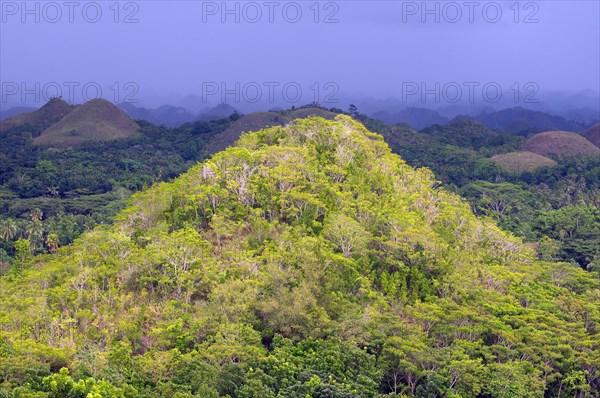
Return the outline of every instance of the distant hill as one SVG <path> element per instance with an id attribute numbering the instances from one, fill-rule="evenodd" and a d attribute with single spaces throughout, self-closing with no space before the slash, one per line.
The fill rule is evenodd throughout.
<path id="1" fill-rule="evenodd" d="M 391 114 L 387 112 L 378 112 L 372 115 L 374 118 L 382 121 L 387 124 L 393 124 L 404 123 L 409 125 L 418 130 L 437 124 L 442 124 L 447 123 L 449 119 L 441 115 L 436 111 L 431 109 L 410 107 L 394 114 Z"/>
<path id="2" fill-rule="evenodd" d="M 237 112 L 237 110 L 228 104 L 222 103 L 197 117 L 195 121 L 207 121 L 216 120 L 228 117 L 233 114 Z"/>
<path id="3" fill-rule="evenodd" d="M 549 156 L 561 158 L 568 156 L 579 155 L 589 155 L 600 154 L 600 149 L 582 136 L 576 133 L 561 131 L 550 131 L 538 134 L 532 137 L 525 143 L 524 150 L 545 156 Z"/>
<path id="4" fill-rule="evenodd" d="M 570 109 L 561 114 L 563 116 L 568 120 L 571 120 L 583 124 L 589 125 L 600 121 L 600 110 L 596 108 L 597 109 L 587 107 L 583 108 Z"/>
<path id="5" fill-rule="evenodd" d="M 441 143 L 463 147 L 478 150 L 484 147 L 497 147 L 507 145 L 515 145 L 519 138 L 505 132 L 490 128 L 478 121 L 467 117 L 457 117 L 447 124 L 441 125 L 434 125 L 423 130 L 422 132 L 434 137 Z"/>
<path id="6" fill-rule="evenodd" d="M 512 134 L 521 135 L 527 135 L 545 131 L 580 131 L 584 129 L 584 126 L 575 122 L 568 121 L 563 117 L 549 114 L 544 112 L 527 109 L 520 107 L 515 107 L 493 112 L 480 114 L 475 118 L 491 128 L 503 130 Z"/>
<path id="7" fill-rule="evenodd" d="M 37 109 L 33 107 L 29 107 L 19 106 L 18 107 L 14 107 L 6 109 L 0 109 L 0 121 L 11 118 L 18 115 L 25 113 L 29 113 L 34 111 Z"/>
<path id="8" fill-rule="evenodd" d="M 290 111 L 274 112 L 258 112 L 243 116 L 232 124 L 229 128 L 211 138 L 208 145 L 209 152 L 217 152 L 231 146 L 240 136 L 244 132 L 257 131 L 266 128 L 279 125 L 283 125 L 294 119 L 303 118 L 310 116 L 319 116 L 328 119 L 334 119 L 337 114 L 318 108 L 303 108 Z"/>
<path id="9" fill-rule="evenodd" d="M 33 126 L 39 130 L 46 128 L 60 120 L 64 116 L 71 112 L 74 108 L 61 99 L 56 98 L 51 100 L 39 109 L 32 112 L 20 114 L 0 122 L 0 132 L 4 131 L 8 129 L 26 124 Z"/>
<path id="10" fill-rule="evenodd" d="M 331 120 L 333 120 L 337 115 L 337 114 L 324 109 L 311 107 L 306 107 L 308 108 L 303 108 L 291 110 L 280 112 L 285 116 L 291 121 L 292 120 L 300 118 L 304 118 L 312 116 L 316 116 Z"/>
<path id="11" fill-rule="evenodd" d="M 150 109 L 143 107 L 137 107 L 130 103 L 119 103 L 117 106 L 127 114 L 131 118 L 135 120 L 144 120 L 154 124 L 157 124 L 153 113 Z"/>
<path id="12" fill-rule="evenodd" d="M 584 132 L 583 135 L 587 140 L 591 142 L 598 147 L 600 147 L 600 123 L 597 123 Z"/>
<path id="13" fill-rule="evenodd" d="M 557 162 L 544 156 L 532 152 L 528 152 L 513 152 L 496 155 L 491 158 L 496 164 L 504 169 L 512 172 L 518 174 L 525 172 L 531 172 L 543 167 L 552 167 L 558 164 Z"/>
<path id="14" fill-rule="evenodd" d="M 477 120 L 492 129 L 498 129 L 516 135 L 527 135 L 545 131 L 555 130 L 580 131 L 586 127 L 582 124 L 568 120 L 563 117 L 519 107 L 495 111 L 484 112 L 474 116 L 459 115 L 452 120 L 469 119 Z M 438 111 L 430 109 L 411 107 L 396 113 L 392 113 L 384 111 L 374 113 L 372 117 L 389 125 L 401 123 L 406 123 L 418 130 L 426 129 L 434 125 L 443 125 L 449 122 L 449 119 Z"/>
<path id="15" fill-rule="evenodd" d="M 39 145 L 47 145 L 68 146 L 77 145 L 89 141 L 103 141 L 128 137 L 138 133 L 139 126 L 120 109 L 115 105 L 103 99 L 95 99 L 79 106 L 60 120 L 42 132 L 40 136 L 34 139 L 34 144 Z"/>
<path id="16" fill-rule="evenodd" d="M 284 124 L 287 119 L 275 112 L 258 112 L 243 116 L 232 124 L 229 128 L 211 138 L 208 144 L 208 149 L 211 153 L 220 151 L 233 144 L 240 136 L 244 132 L 255 131 L 272 126 Z"/>
<path id="17" fill-rule="evenodd" d="M 122 103 L 117 105 L 133 119 L 138 120 L 144 120 L 157 125 L 164 125 L 171 128 L 178 127 L 185 123 L 192 122 L 196 117 L 188 110 L 182 107 L 178 107 L 170 105 L 164 105 L 158 108 L 152 109 L 151 108 L 137 107 L 128 103 Z"/>
<path id="18" fill-rule="evenodd" d="M 431 143 L 431 138 L 424 133 L 418 131 L 408 124 L 400 123 L 399 124 L 391 125 L 379 130 L 379 132 L 385 139 L 385 140 L 398 154 L 402 153 L 405 160 L 409 159 L 413 160 L 415 158 L 410 158 L 411 153 L 414 157 L 419 157 L 424 149 L 429 148 Z"/>
<path id="19" fill-rule="evenodd" d="M 186 109 L 182 107 L 178 107 L 169 105 L 165 105 L 152 110 L 157 124 L 163 124 L 168 127 L 178 127 L 185 123 L 192 122 L 196 116 Z"/>
<path id="20" fill-rule="evenodd" d="M 220 104 L 213 108 L 202 113 L 196 117 L 186 108 L 169 105 L 165 105 L 154 109 L 150 108 L 138 107 L 128 103 L 122 103 L 117 105 L 132 118 L 136 120 L 144 120 L 156 125 L 164 125 L 167 127 L 174 128 L 193 121 L 201 121 L 205 122 L 228 118 L 232 115 L 239 112 L 235 108 L 225 103 Z M 326 118 L 330 118 L 331 113 L 325 110 L 317 108 L 301 108 L 293 110 L 272 110 L 268 112 L 258 112 L 252 113 L 253 117 L 245 119 L 249 124 L 252 129 L 261 129 L 273 125 L 273 121 L 268 118 L 264 119 L 268 113 L 278 113 L 280 118 L 285 113 L 285 119 L 289 120 L 297 118 L 304 118 L 310 116 L 321 116 Z M 265 123 L 256 122 L 253 120 L 265 120 Z M 219 147 L 220 151 L 226 147 Z M 235 139 L 229 143 L 234 143 Z M 239 134 L 233 134 L 237 137 Z"/>

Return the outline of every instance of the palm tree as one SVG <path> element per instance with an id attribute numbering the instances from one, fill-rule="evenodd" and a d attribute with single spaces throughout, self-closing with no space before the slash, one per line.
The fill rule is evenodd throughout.
<path id="1" fill-rule="evenodd" d="M 0 223 L 0 238 L 9 241 L 16 237 L 18 231 L 18 227 L 16 223 L 11 219 L 5 219 L 7 220 L 2 220 Z"/>
<path id="2" fill-rule="evenodd" d="M 47 187 L 47 196 L 50 197 L 54 197 L 58 196 L 60 192 L 59 191 L 58 187 L 54 186 L 51 186 Z"/>
<path id="3" fill-rule="evenodd" d="M 43 217 L 43 212 L 38 208 L 34 208 L 30 213 L 31 220 L 35 222 L 41 221 Z"/>
<path id="4" fill-rule="evenodd" d="M 27 238 L 31 243 L 31 245 L 34 250 L 43 244 L 43 236 L 44 230 L 41 221 L 34 221 L 27 224 L 25 231 Z"/>
<path id="5" fill-rule="evenodd" d="M 57 234 L 55 233 L 49 233 L 46 238 L 45 242 L 47 247 L 51 253 L 55 252 L 58 249 L 59 245 L 59 239 Z"/>

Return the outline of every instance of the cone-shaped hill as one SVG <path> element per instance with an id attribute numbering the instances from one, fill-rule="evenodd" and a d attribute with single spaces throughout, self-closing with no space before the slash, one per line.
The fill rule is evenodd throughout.
<path id="1" fill-rule="evenodd" d="M 43 380 L 47 374 L 68 366 L 74 379 L 90 377 L 81 387 L 102 385 L 106 396 L 187 397 L 380 397 L 399 396 L 510 397 L 571 396 L 597 390 L 599 381 L 598 318 L 598 286 L 595 277 L 570 264 L 541 263 L 518 239 L 501 231 L 491 220 L 476 219 L 464 199 L 440 189 L 428 169 L 414 170 L 391 151 L 380 135 L 373 134 L 347 116 L 339 116 L 333 121 L 315 117 L 243 135 L 235 145 L 194 167 L 172 183 L 163 183 L 135 196 L 113 225 L 94 229 L 55 254 L 23 261 L 23 269 L 0 278 L 0 362 L 6 387 L 22 385 L 22 391 L 49 389 L 70 378 L 65 372 Z"/>
<path id="2" fill-rule="evenodd" d="M 71 146 L 90 141 L 103 141 L 129 137 L 138 133 L 139 127 L 127 114 L 115 105 L 105 99 L 94 99 L 77 107 L 71 112 L 42 132 L 42 134 L 34 139 L 34 144 L 39 145 L 64 146 Z"/>
<path id="3" fill-rule="evenodd" d="M 532 172 L 541 168 L 557 166 L 557 162 L 552 159 L 546 157 L 532 152 L 525 152 L 511 152 L 492 156 L 491 159 L 498 165 L 504 169 L 514 173 L 519 174 L 526 172 Z"/>
<path id="4" fill-rule="evenodd" d="M 32 112 L 20 114 L 6 120 L 0 122 L 0 132 L 4 131 L 17 126 L 26 125 L 30 125 L 35 130 L 42 130 L 50 126 L 58 121 L 74 109 L 63 100 L 58 98 L 54 98 L 40 108 Z"/>
<path id="5" fill-rule="evenodd" d="M 561 131 L 547 131 L 549 132 L 540 133 L 533 136 L 525 143 L 524 150 L 544 156 L 553 156 L 558 158 L 562 158 L 570 156 L 585 155 L 600 155 L 600 149 L 581 135 L 576 133 Z"/>

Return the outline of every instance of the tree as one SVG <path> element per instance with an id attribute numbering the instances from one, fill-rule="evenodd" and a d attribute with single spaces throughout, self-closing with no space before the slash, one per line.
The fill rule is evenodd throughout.
<path id="1" fill-rule="evenodd" d="M 489 375 L 483 389 L 485 393 L 494 398 L 511 398 L 515 397 L 532 398 L 543 396 L 544 387 L 543 383 L 538 377 L 538 371 L 529 363 L 522 361 L 512 361 L 507 363 L 496 363 L 491 365 Z"/>
<path id="2" fill-rule="evenodd" d="M 48 187 L 47 188 L 47 196 L 50 197 L 54 197 L 59 196 L 60 192 L 58 187 L 54 186 L 50 186 Z"/>
<path id="3" fill-rule="evenodd" d="M 382 366 L 384 370 L 386 381 L 390 391 L 396 394 L 403 392 L 407 386 L 411 395 L 414 395 L 418 384 L 426 374 L 423 364 L 430 356 L 428 348 L 425 341 L 415 336 L 409 338 L 405 338 L 398 336 L 390 336 L 386 342 L 382 354 Z"/>
<path id="4" fill-rule="evenodd" d="M 36 220 L 28 223 L 25 229 L 25 232 L 28 240 L 30 241 L 32 249 L 34 250 L 43 245 L 43 237 L 44 231 L 42 222 L 40 220 Z"/>
<path id="5" fill-rule="evenodd" d="M 354 117 L 356 117 L 358 114 L 358 110 L 356 106 L 357 105 L 351 104 L 350 105 L 348 109 L 348 114 Z"/>
<path id="6" fill-rule="evenodd" d="M 527 211 L 531 212 L 533 201 L 532 195 L 517 185 L 505 182 L 501 183 L 493 183 L 482 181 L 476 181 L 465 186 L 462 191 L 465 195 L 473 200 L 475 205 L 476 210 L 486 215 L 492 216 L 499 220 L 504 216 L 511 213 Z"/>
<path id="7" fill-rule="evenodd" d="M 233 223 L 229 220 L 223 215 L 223 214 L 219 213 L 212 216 L 210 223 L 210 225 L 214 233 L 217 240 L 217 244 L 220 249 L 223 245 L 224 241 L 228 239 L 233 236 L 237 227 L 235 223 Z"/>
<path id="8" fill-rule="evenodd" d="M 18 231 L 18 227 L 14 220 L 10 219 L 1 220 L 0 225 L 0 237 L 1 239 L 9 241 L 16 237 Z"/>
<path id="9" fill-rule="evenodd" d="M 61 368 L 59 372 L 44 378 L 43 383 L 48 393 L 48 398 L 129 398 L 137 395 L 137 391 L 128 386 L 124 389 L 117 388 L 105 381 L 97 381 L 90 377 L 76 381 L 71 377 L 67 368 Z"/>
<path id="10" fill-rule="evenodd" d="M 560 243 L 558 255 L 559 259 L 565 261 L 575 261 L 584 269 L 592 262 L 594 258 L 600 255 L 600 210 L 590 206 L 569 206 L 558 209 L 545 212 L 538 212 L 533 220 L 532 224 L 539 235 L 544 235 L 550 239 L 558 241 Z"/>
<path id="11" fill-rule="evenodd" d="M 149 398 L 229 397 L 330 398 L 401 396 L 453 398 L 466 397 L 588 396 L 599 388 L 597 336 L 599 322 L 597 276 L 573 266 L 537 261 L 533 251 L 512 235 L 504 233 L 492 219 L 475 217 L 465 200 L 443 189 L 428 170 L 415 170 L 393 155 L 380 136 L 370 133 L 349 116 L 339 115 L 336 122 L 313 117 L 243 136 L 236 145 L 244 151 L 227 149 L 210 162 L 198 165 L 172 182 L 156 185 L 135 197 L 114 223 L 86 232 L 67 249 L 30 259 L 29 240 L 18 241 L 14 264 L 27 266 L 24 272 L 0 275 L 0 387 L 17 397 L 78 397 L 75 386 L 83 385 L 86 398 L 130 396 L 103 388 L 112 382 L 124 390 L 129 382 L 140 389 L 139 396 Z M 98 220 L 86 215 L 52 217 L 49 204 L 42 226 L 62 237 L 74 230 L 81 231 Z M 581 231 L 560 220 L 565 236 Z M 71 199 L 43 198 L 47 203 L 71 203 Z M 13 242 L 1 240 L 1 248 L 13 252 Z M 77 188 L 59 183 L 67 196 Z M 94 196 L 90 202 L 106 203 L 103 196 Z M 580 227 L 587 217 L 571 217 Z M 187 126 L 182 129 L 201 132 L 201 127 Z M 79 170 L 81 180 L 93 171 Z M 167 140 L 158 129 L 156 140 Z M 19 215 L 35 206 L 22 206 Z M 153 157 L 162 155 L 151 146 Z M 72 373 L 58 370 L 71 366 Z"/>
<path id="12" fill-rule="evenodd" d="M 17 266 L 23 269 L 26 263 L 30 260 L 31 256 L 31 248 L 30 241 L 26 239 L 18 239 L 15 243 L 15 267 Z"/>
<path id="13" fill-rule="evenodd" d="M 33 222 L 38 222 L 42 220 L 43 216 L 43 212 L 38 208 L 34 208 L 34 209 L 30 211 L 30 217 Z"/>
<path id="14" fill-rule="evenodd" d="M 183 228 L 163 238 L 161 242 L 157 245 L 164 263 L 164 272 L 167 277 L 167 282 L 174 282 L 176 291 L 177 298 L 189 300 L 188 296 L 184 297 L 184 287 L 195 288 L 201 288 L 200 284 L 205 281 L 199 280 L 194 281 L 195 274 L 190 272 L 193 267 L 205 261 L 208 253 L 208 242 L 202 240 L 200 236 L 196 230 L 189 228 Z"/>
<path id="15" fill-rule="evenodd" d="M 354 219 L 347 216 L 341 213 L 336 213 L 331 216 L 325 221 L 324 230 L 324 235 L 337 246 L 339 250 L 343 253 L 344 257 L 348 258 L 354 254 L 358 253 L 364 249 L 368 243 L 369 235 L 367 231 Z"/>
<path id="16" fill-rule="evenodd" d="M 49 233 L 46 238 L 45 242 L 47 247 L 50 252 L 54 252 L 58 249 L 59 245 L 59 241 L 58 234 L 54 233 Z"/>
<path id="17" fill-rule="evenodd" d="M 544 261 L 558 261 L 558 255 L 561 249 L 561 245 L 560 241 L 548 237 L 544 235 L 538 242 L 537 247 L 538 254 L 540 259 Z"/>

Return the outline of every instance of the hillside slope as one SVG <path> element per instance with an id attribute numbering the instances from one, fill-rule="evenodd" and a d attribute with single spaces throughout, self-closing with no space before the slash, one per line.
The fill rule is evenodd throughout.
<path id="1" fill-rule="evenodd" d="M 591 142 L 598 147 L 600 147 L 600 123 L 597 123 L 584 132 L 583 135 L 587 140 Z"/>
<path id="2" fill-rule="evenodd" d="M 428 169 L 414 170 L 391 151 L 380 135 L 373 134 L 347 116 L 338 116 L 334 122 L 315 117 L 245 135 L 235 145 L 194 167 L 172 183 L 163 183 L 134 196 L 113 227 L 97 228 L 54 255 L 28 260 L 24 250 L 16 270 L 0 278 L 0 391 L 20 386 L 19 395 L 41 390 L 40 396 L 66 396 L 75 386 L 63 366 L 70 368 L 80 391 L 119 397 L 368 397 L 400 396 L 523 397 L 593 395 L 599 390 L 598 351 L 599 294 L 594 276 L 568 264 L 539 263 L 519 240 L 502 232 L 492 221 L 477 219 L 462 199 L 439 188 Z"/>
<path id="3" fill-rule="evenodd" d="M 39 145 L 68 146 L 76 145 L 91 141 L 104 141 L 128 137 L 138 134 L 139 126 L 120 109 L 105 99 L 95 99 L 77 107 L 57 122 L 53 124 L 34 139 L 34 144 Z"/>
<path id="4" fill-rule="evenodd" d="M 595 155 L 600 154 L 600 149 L 581 135 L 574 133 L 562 131 L 547 131 L 549 132 L 539 133 L 528 139 L 524 146 L 524 150 L 544 156 L 554 156 L 560 158 L 579 155 Z"/>
<path id="5" fill-rule="evenodd" d="M 310 116 L 318 116 L 330 119 L 334 118 L 337 114 L 318 108 L 303 108 L 301 109 L 278 112 L 257 112 L 243 116 L 237 120 L 228 128 L 211 139 L 208 145 L 208 152 L 213 153 L 223 150 L 234 143 L 240 136 L 244 132 L 256 131 L 268 127 L 282 125 L 298 118 L 304 118 Z"/>
<path id="6" fill-rule="evenodd" d="M 448 122 L 448 118 L 444 117 L 434 110 L 423 108 L 410 107 L 397 112 L 399 113 L 391 114 L 384 111 L 373 114 L 373 117 L 382 121 L 387 124 L 401 124 L 399 123 L 407 124 L 416 129 L 423 129 L 431 126 L 435 124 L 444 124 Z"/>
<path id="7" fill-rule="evenodd" d="M 491 159 L 497 164 L 504 169 L 517 174 L 525 172 L 532 172 L 541 168 L 557 166 L 557 162 L 544 156 L 531 152 L 524 151 L 522 152 L 511 152 L 492 156 Z"/>
<path id="8" fill-rule="evenodd" d="M 491 129 L 480 122 L 472 119 L 455 119 L 444 125 L 434 125 L 422 131 L 438 140 L 441 143 L 477 150 L 510 145 L 514 146 L 519 145 L 522 139 L 505 132 Z"/>
<path id="9" fill-rule="evenodd" d="M 40 108 L 32 112 L 19 114 L 13 117 L 0 122 L 0 132 L 7 130 L 11 128 L 23 125 L 30 125 L 37 129 L 43 129 L 58 121 L 63 117 L 73 110 L 74 107 L 69 106 L 64 100 L 57 98 L 51 100 Z"/>
<path id="10" fill-rule="evenodd" d="M 540 132 L 553 130 L 576 131 L 580 131 L 583 126 L 572 121 L 568 121 L 563 117 L 520 107 L 513 107 L 494 112 L 479 114 L 476 118 L 491 128 L 500 129 L 516 135 L 526 135 Z"/>
<path id="11" fill-rule="evenodd" d="M 24 113 L 29 113 L 33 112 L 37 109 L 36 108 L 25 106 L 20 106 L 8 108 L 4 105 L 0 106 L 0 121 L 14 117 Z"/>

